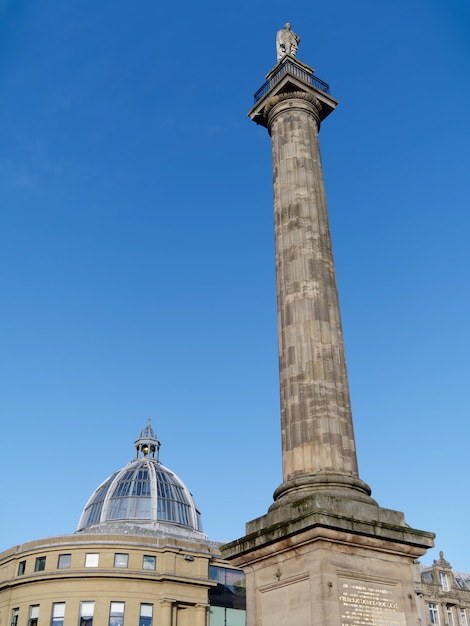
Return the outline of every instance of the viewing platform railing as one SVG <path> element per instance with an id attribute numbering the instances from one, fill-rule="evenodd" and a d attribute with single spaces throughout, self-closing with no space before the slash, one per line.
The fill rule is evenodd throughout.
<path id="1" fill-rule="evenodd" d="M 271 88 L 287 73 L 291 73 L 293 75 L 327 94 L 331 93 L 329 85 L 309 72 L 303 69 L 296 64 L 290 61 L 287 61 L 280 66 L 273 74 L 257 91 L 254 95 L 254 102 L 256 103 Z"/>

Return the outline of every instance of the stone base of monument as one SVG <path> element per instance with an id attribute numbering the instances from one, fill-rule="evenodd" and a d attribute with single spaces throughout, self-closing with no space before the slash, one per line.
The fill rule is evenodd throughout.
<path id="1" fill-rule="evenodd" d="M 253 626 L 414 626 L 418 623 L 413 576 L 413 563 L 433 545 L 434 534 L 410 528 L 405 522 L 402 513 L 382 508 L 373 503 L 366 503 L 322 493 L 313 493 L 276 507 L 267 514 L 246 524 L 247 535 L 222 547 L 222 555 L 245 570 L 247 583 L 247 625 Z"/>

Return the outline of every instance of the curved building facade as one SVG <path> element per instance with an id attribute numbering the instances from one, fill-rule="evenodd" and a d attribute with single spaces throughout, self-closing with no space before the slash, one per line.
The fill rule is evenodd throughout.
<path id="1" fill-rule="evenodd" d="M 245 626 L 245 575 L 221 559 L 218 543 L 209 541 L 202 529 L 201 516 L 190 492 L 178 476 L 159 462 L 159 442 L 149 422 L 135 443 L 136 455 L 135 459 L 103 481 L 89 499 L 80 518 L 78 529 L 74 534 L 43 539 L 16 546 L 0 554 L 0 625 L 16 626 Z"/>

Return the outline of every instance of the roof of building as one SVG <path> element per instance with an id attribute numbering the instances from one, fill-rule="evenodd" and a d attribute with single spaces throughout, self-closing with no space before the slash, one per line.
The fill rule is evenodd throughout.
<path id="1" fill-rule="evenodd" d="M 205 539 L 202 529 L 201 517 L 192 495 L 180 478 L 172 471 L 160 463 L 159 458 L 160 443 L 149 421 L 135 442 L 136 458 L 121 469 L 115 472 L 99 485 L 86 504 L 79 521 L 77 532 L 97 533 L 118 532 L 137 534 L 173 535 L 196 539 Z"/>
<path id="2" fill-rule="evenodd" d="M 427 565 L 419 563 L 419 567 L 421 578 L 424 583 L 431 584 L 433 583 L 433 570 L 451 572 L 458 587 L 465 590 L 470 590 L 470 573 L 461 572 L 453 569 L 451 565 L 444 557 L 443 551 L 439 551 L 439 560 L 434 560 L 432 565 Z"/>

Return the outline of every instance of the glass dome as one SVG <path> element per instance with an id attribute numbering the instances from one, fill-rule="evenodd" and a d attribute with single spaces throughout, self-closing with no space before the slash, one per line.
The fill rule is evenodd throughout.
<path id="1" fill-rule="evenodd" d="M 77 532 L 87 531 L 92 532 L 117 532 L 109 527 L 121 523 L 132 523 L 134 528 L 139 527 L 148 531 L 176 532 L 181 535 L 186 530 L 205 537 L 202 533 L 201 517 L 191 494 L 179 477 L 161 464 L 158 457 L 160 444 L 149 421 L 135 442 L 136 458 L 124 467 L 107 478 L 95 491 L 87 502 L 80 519 Z"/>

